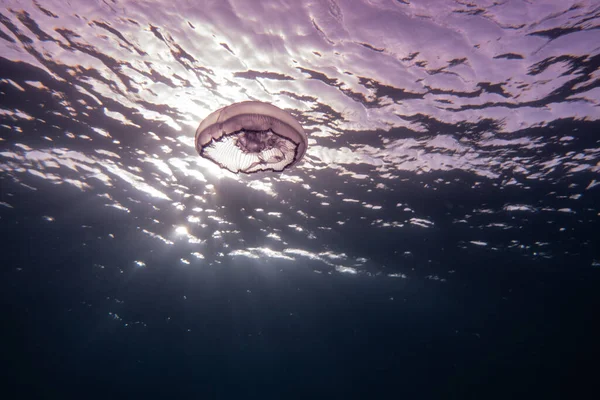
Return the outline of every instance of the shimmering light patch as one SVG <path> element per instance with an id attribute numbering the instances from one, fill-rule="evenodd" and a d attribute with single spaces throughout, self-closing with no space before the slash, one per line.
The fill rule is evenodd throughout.
<path id="1" fill-rule="evenodd" d="M 512 228 L 508 225 L 504 223 L 490 223 L 484 226 L 489 227 L 497 227 L 505 229 L 510 229 Z"/>
<path id="2" fill-rule="evenodd" d="M 289 248 L 284 250 L 285 254 L 295 255 L 322 262 L 322 263 L 342 272 L 349 272 L 351 270 L 358 271 L 354 268 L 337 265 L 332 261 L 343 260 L 347 259 L 346 254 L 339 254 L 331 252 L 324 252 L 317 254 L 306 250 L 294 248 Z M 362 265 L 366 263 L 368 259 L 362 258 L 357 258 L 354 262 L 354 266 Z"/>
<path id="3" fill-rule="evenodd" d="M 309 215 L 305 212 L 301 210 L 298 210 L 297 213 L 298 214 L 305 218 L 309 218 Z M 315 217 L 310 217 L 311 219 L 315 219 Z"/>
<path id="4" fill-rule="evenodd" d="M 188 235 L 188 231 L 187 227 L 183 226 L 179 226 L 175 228 L 175 233 L 178 235 Z"/>
<path id="5" fill-rule="evenodd" d="M 137 189 L 150 195 L 158 198 L 167 200 L 171 200 L 167 195 L 148 184 L 141 178 L 131 173 L 120 168 L 116 165 L 108 162 L 101 162 L 102 166 L 107 169 L 107 171 L 117 176 Z"/>
<path id="6" fill-rule="evenodd" d="M 36 170 L 28 170 L 29 173 L 37 177 L 47 180 L 59 180 L 61 179 L 60 176 L 53 174 L 47 173 L 43 173 Z"/>
<path id="7" fill-rule="evenodd" d="M 104 114 L 111 118 L 112 118 L 119 121 L 125 125 L 127 125 L 134 126 L 139 128 L 140 126 L 136 124 L 135 124 L 128 119 L 122 114 L 118 112 L 110 110 L 109 109 L 105 107 L 104 110 Z"/>
<path id="8" fill-rule="evenodd" d="M 194 148 L 194 144 L 190 141 L 188 136 L 178 136 L 176 139 L 177 141 L 183 145 L 193 149 Z M 195 123 L 192 125 L 195 126 Z"/>
<path id="9" fill-rule="evenodd" d="M 155 233 L 149 231 L 145 229 L 144 229 L 141 231 L 151 237 L 161 240 L 163 242 L 168 245 L 172 245 L 175 243 Z"/>
<path id="10" fill-rule="evenodd" d="M 495 211 L 491 209 L 474 209 L 473 211 L 474 213 L 487 214 L 493 214 Z"/>
<path id="11" fill-rule="evenodd" d="M 117 314 L 112 312 L 108 312 L 108 314 L 110 317 L 110 318 L 115 320 L 122 321 L 122 318 Z"/>
<path id="12" fill-rule="evenodd" d="M 294 224 L 289 225 L 287 226 L 299 232 L 303 232 L 304 230 L 301 226 Z"/>
<path id="13" fill-rule="evenodd" d="M 231 225 L 231 223 L 227 221 L 222 218 L 218 217 L 214 215 L 211 215 L 207 216 L 207 219 L 217 222 L 218 224 L 225 225 Z M 209 212 L 209 210 L 206 211 Z"/>
<path id="14" fill-rule="evenodd" d="M 279 251 L 272 250 L 266 247 L 262 247 L 258 248 L 249 248 L 245 250 L 238 250 L 230 252 L 228 255 L 233 256 L 243 256 L 251 258 L 260 258 L 264 256 L 268 257 L 273 258 L 283 259 L 291 261 L 295 259 L 286 255 Z"/>
<path id="15" fill-rule="evenodd" d="M 393 228 L 399 227 L 403 227 L 404 225 L 403 223 L 396 221 L 387 222 L 382 219 L 377 219 L 371 223 L 371 225 L 383 227 L 395 227 Z"/>
<path id="16" fill-rule="evenodd" d="M 411 218 L 410 221 L 411 224 L 419 226 L 424 228 L 428 228 L 434 225 L 435 224 L 431 221 L 425 219 L 415 218 Z"/>
<path id="17" fill-rule="evenodd" d="M 96 153 L 118 159 L 122 157 L 121 156 L 113 152 L 101 149 L 99 149 L 95 150 Z"/>
<path id="18" fill-rule="evenodd" d="M 100 135 L 107 138 L 111 138 L 111 137 L 110 133 L 103 129 L 96 127 L 92 127 L 92 129 Z"/>
<path id="19" fill-rule="evenodd" d="M 269 195 L 273 197 L 277 196 L 276 192 L 273 189 L 273 184 L 271 183 L 254 180 L 247 183 L 247 186 L 255 190 L 262 191 Z"/>
<path id="20" fill-rule="evenodd" d="M 252 253 L 251 251 L 245 250 L 239 249 L 241 250 L 236 250 L 229 253 L 228 255 L 234 257 L 241 256 L 254 259 L 258 259 L 260 258 L 259 255 Z"/>
<path id="21" fill-rule="evenodd" d="M 47 90 L 48 88 L 42 83 L 38 81 L 25 81 L 25 83 L 29 85 L 38 89 Z"/>
<path id="22" fill-rule="evenodd" d="M 77 188 L 82 191 L 89 189 L 91 189 L 91 186 L 86 183 L 79 180 L 69 179 L 64 179 L 63 182 L 67 183 Z"/>
<path id="23" fill-rule="evenodd" d="M 14 146 L 15 147 L 25 150 L 28 152 L 32 152 L 33 149 L 29 146 L 25 144 L 19 143 L 15 143 Z M 43 157 L 45 158 L 45 156 L 43 156 L 47 153 L 35 151 L 37 152 L 34 152 L 30 155 L 26 155 L 26 158 L 31 159 L 36 159 L 35 155 L 39 154 Z"/>
<path id="24" fill-rule="evenodd" d="M 504 210 L 507 211 L 525 211 L 532 212 L 536 209 L 528 205 L 518 204 L 508 204 L 504 206 Z"/>
<path id="25" fill-rule="evenodd" d="M 471 243 L 478 246 L 488 246 L 488 243 L 487 242 L 479 241 L 470 241 L 470 243 Z"/>
<path id="26" fill-rule="evenodd" d="M 189 236 L 188 234 L 188 242 L 192 244 L 200 244 L 205 243 L 205 240 L 203 240 L 195 236 L 190 234 Z"/>
<path id="27" fill-rule="evenodd" d="M 358 272 L 355 268 L 343 266 L 337 266 L 335 267 L 336 271 L 337 271 L 341 273 L 345 273 L 354 275 L 358 273 Z"/>
<path id="28" fill-rule="evenodd" d="M 35 118 L 17 109 L 13 111 L 11 110 L 1 109 L 0 107 L 0 115 L 8 115 L 22 119 L 27 120 L 34 120 Z"/>
<path id="29" fill-rule="evenodd" d="M 160 141 L 161 140 L 159 136 L 153 132 L 150 131 L 146 133 L 153 139 L 157 141 Z"/>
<path id="30" fill-rule="evenodd" d="M 319 256 L 313 253 L 306 250 L 300 249 L 295 249 L 291 248 L 293 249 L 285 249 L 284 252 L 288 254 L 297 255 L 316 260 L 320 260 Z"/>
<path id="31" fill-rule="evenodd" d="M 0 156 L 2 156 L 6 158 L 15 159 L 21 158 L 20 155 L 17 154 L 13 152 L 4 151 L 6 152 L 0 152 Z"/>
<path id="32" fill-rule="evenodd" d="M 187 221 L 191 223 L 199 223 L 201 221 L 200 217 L 191 215 L 187 217 Z"/>
<path id="33" fill-rule="evenodd" d="M 167 145 L 163 145 L 159 147 L 163 152 L 164 153 L 169 154 L 173 151 L 172 148 Z"/>
<path id="34" fill-rule="evenodd" d="M 180 159 L 173 158 L 169 160 L 169 163 L 180 171 L 186 176 L 194 177 L 198 181 L 203 182 L 207 182 L 205 176 L 197 169 L 190 166 L 190 164 Z"/>
<path id="35" fill-rule="evenodd" d="M 299 184 L 303 182 L 303 178 L 299 177 L 301 176 L 296 176 L 288 175 L 284 173 L 279 176 L 278 180 L 284 182 L 288 182 L 292 183 Z"/>
<path id="36" fill-rule="evenodd" d="M 347 255 L 343 253 L 339 254 L 340 253 L 336 253 L 329 251 L 320 253 L 319 254 L 320 257 L 325 257 L 333 260 L 337 260 L 346 259 L 347 257 Z"/>
<path id="37" fill-rule="evenodd" d="M 24 88 L 12 80 L 10 79 L 1 79 L 3 80 L 1 81 L 8 82 L 13 86 L 19 90 L 19 91 L 24 92 L 25 90 Z"/>
<path id="38" fill-rule="evenodd" d="M 595 181 L 597 180 L 592 180 L 588 185 L 586 188 L 586 190 L 588 190 L 596 186 L 600 185 L 600 182 Z"/>
<path id="39" fill-rule="evenodd" d="M 142 261 L 138 260 L 134 261 L 134 264 L 139 267 L 146 267 L 146 263 Z"/>
<path id="40" fill-rule="evenodd" d="M 265 237 L 280 241 L 282 240 L 280 236 L 281 235 L 279 235 L 275 233 L 270 233 Z"/>
<path id="41" fill-rule="evenodd" d="M 116 202 L 111 204 L 107 204 L 104 206 L 111 207 L 117 209 L 121 211 L 124 211 L 128 213 L 131 211 L 126 207 L 117 202 Z"/>
<path id="42" fill-rule="evenodd" d="M 173 172 L 170 168 L 167 163 L 160 159 L 147 157 L 143 161 L 150 163 L 154 165 L 163 173 L 169 176 L 174 176 Z"/>
<path id="43" fill-rule="evenodd" d="M 437 275 L 429 275 L 425 277 L 431 280 L 443 282 L 446 282 L 446 279 L 441 277 Z"/>

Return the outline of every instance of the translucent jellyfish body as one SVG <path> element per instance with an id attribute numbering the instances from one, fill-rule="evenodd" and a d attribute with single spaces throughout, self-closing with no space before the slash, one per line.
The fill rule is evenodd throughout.
<path id="1" fill-rule="evenodd" d="M 307 137 L 303 129 L 293 116 L 272 104 L 255 101 L 248 101 L 233 104 L 222 108 L 210 114 L 200 123 L 195 136 L 195 145 L 199 155 L 210 160 L 221 167 L 235 173 L 251 173 L 263 171 L 270 171 L 281 172 L 299 162 L 305 154 L 307 146 Z"/>

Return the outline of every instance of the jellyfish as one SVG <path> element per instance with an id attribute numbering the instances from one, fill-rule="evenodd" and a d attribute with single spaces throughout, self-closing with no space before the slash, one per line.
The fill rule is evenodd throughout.
<path id="1" fill-rule="evenodd" d="M 307 137 L 302 127 L 293 116 L 281 109 L 271 104 L 257 101 L 247 101 L 230 105 L 215 111 L 206 117 L 200 124 L 195 135 L 195 146 L 199 155 L 232 172 L 252 173 L 264 171 L 282 172 L 300 161 L 306 152 L 307 144 Z"/>

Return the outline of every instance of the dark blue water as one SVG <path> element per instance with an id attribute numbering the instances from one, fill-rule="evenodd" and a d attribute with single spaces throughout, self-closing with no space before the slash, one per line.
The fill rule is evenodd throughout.
<path id="1" fill-rule="evenodd" d="M 175 2 L 169 7 L 153 2 L 8 2 L 0 10 L 0 299 L 2 307 L 2 387 L 23 398 L 305 398 L 397 399 L 402 398 L 571 398 L 593 393 L 599 352 L 597 318 L 600 301 L 600 191 L 598 5 L 595 1 L 491 4 L 477 3 L 356 1 L 276 2 Z M 233 175 L 195 154 L 193 134 L 201 119 L 219 107 L 244 100 L 269 101 L 298 118 L 310 136 L 304 161 L 282 174 Z"/>

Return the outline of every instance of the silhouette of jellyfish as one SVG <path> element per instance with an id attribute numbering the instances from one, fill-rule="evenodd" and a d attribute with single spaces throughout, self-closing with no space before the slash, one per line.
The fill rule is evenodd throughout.
<path id="1" fill-rule="evenodd" d="M 305 154 L 307 146 L 307 137 L 302 127 L 290 114 L 271 104 L 255 101 L 246 101 L 224 107 L 208 115 L 200 124 L 195 135 L 195 146 L 199 155 L 234 173 L 251 173 L 263 171 L 270 171 L 281 172 L 299 162 Z"/>

